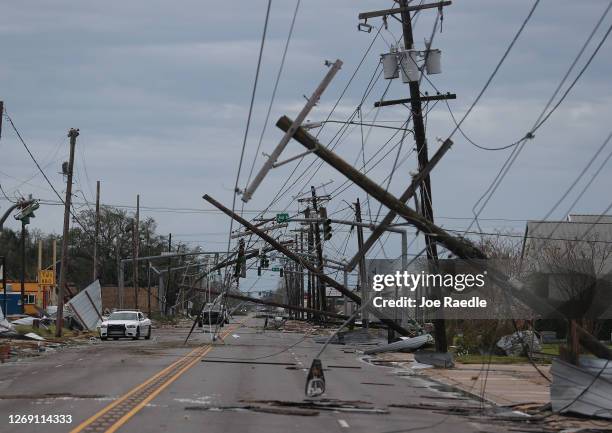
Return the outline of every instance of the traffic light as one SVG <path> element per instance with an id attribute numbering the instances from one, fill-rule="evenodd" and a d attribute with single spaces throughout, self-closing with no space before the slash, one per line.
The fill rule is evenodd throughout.
<path id="1" fill-rule="evenodd" d="M 331 219 L 327 218 L 328 219 L 325 219 L 323 227 L 324 239 L 325 240 L 327 241 L 331 239 L 332 235 Z"/>
<path id="2" fill-rule="evenodd" d="M 235 268 L 234 277 L 237 279 L 241 277 L 244 278 L 246 277 L 246 268 L 245 247 L 245 243 L 242 238 L 239 242 L 238 253 Z"/>
<path id="3" fill-rule="evenodd" d="M 282 277 L 284 276 L 284 272 L 283 268 L 279 268 L 279 276 Z"/>
<path id="4" fill-rule="evenodd" d="M 257 269 L 257 275 L 260 276 L 261 276 L 261 273 L 262 269 L 263 268 L 259 267 Z"/>
<path id="5" fill-rule="evenodd" d="M 321 219 L 323 219 L 323 232 L 324 240 L 327 241 L 331 239 L 332 235 L 331 219 L 327 217 L 327 213 L 326 208 L 322 207 L 319 210 L 319 214 Z"/>
<path id="6" fill-rule="evenodd" d="M 260 268 L 267 269 L 269 266 L 269 259 L 264 255 L 260 257 Z"/>

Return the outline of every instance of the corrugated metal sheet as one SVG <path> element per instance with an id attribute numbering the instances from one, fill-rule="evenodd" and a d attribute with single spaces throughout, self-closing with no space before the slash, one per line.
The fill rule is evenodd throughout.
<path id="1" fill-rule="evenodd" d="M 85 289 L 72 298 L 68 303 L 68 304 L 76 319 L 89 330 L 95 330 L 97 326 L 101 321 L 100 317 L 102 309 L 101 288 L 98 279 Z"/>

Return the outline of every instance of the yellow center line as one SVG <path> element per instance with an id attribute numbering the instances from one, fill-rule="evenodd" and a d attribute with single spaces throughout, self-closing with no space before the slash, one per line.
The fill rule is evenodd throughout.
<path id="1" fill-rule="evenodd" d="M 72 433 L 79 433 L 94 423 L 110 411 L 127 400 L 142 389 L 173 369 L 179 367 L 181 363 L 188 362 L 171 376 L 166 379 L 160 384 L 145 398 L 105 430 L 105 433 L 113 433 L 124 424 L 152 400 L 167 387 L 198 362 L 214 348 L 211 342 L 207 345 L 193 350 L 157 373 L 122 396 L 118 399 L 87 419 L 69 432 Z M 220 336 L 221 340 L 241 326 L 242 322 L 230 328 Z M 188 360 L 193 357 L 191 361 Z"/>

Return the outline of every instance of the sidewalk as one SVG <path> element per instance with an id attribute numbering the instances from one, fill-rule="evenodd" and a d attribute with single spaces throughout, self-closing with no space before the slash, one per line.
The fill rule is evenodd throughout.
<path id="1" fill-rule="evenodd" d="M 549 387 L 549 382 L 542 377 L 531 364 L 493 364 L 489 365 L 456 363 L 456 367 L 451 369 L 421 368 L 418 372 L 436 381 L 462 390 L 473 395 L 479 396 L 490 402 L 500 405 L 512 405 L 528 403 L 544 404 L 550 402 Z M 390 352 L 376 356 L 374 362 L 378 364 L 395 363 L 405 368 L 412 368 L 415 356 L 411 353 Z M 550 379 L 550 365 L 538 365 L 538 368 Z"/>
<path id="2" fill-rule="evenodd" d="M 531 364 L 493 364 L 489 365 L 473 364 L 463 364 L 457 363 L 455 369 L 426 369 L 420 370 L 421 373 L 437 381 L 460 389 L 483 398 L 498 405 L 513 405 L 527 403 L 533 403 L 544 404 L 550 402 L 549 383 L 535 369 Z M 550 366 L 537 366 L 550 379 Z"/>

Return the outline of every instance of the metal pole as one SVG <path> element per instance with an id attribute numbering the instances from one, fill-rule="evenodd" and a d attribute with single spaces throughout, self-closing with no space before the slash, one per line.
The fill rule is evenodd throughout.
<path id="1" fill-rule="evenodd" d="M 64 215 L 63 233 L 62 240 L 60 274 L 58 292 L 58 300 L 56 322 L 56 330 L 55 337 L 62 337 L 63 317 L 64 289 L 67 280 L 68 260 L 69 233 L 71 209 L 74 156 L 76 143 L 76 139 L 79 135 L 79 130 L 71 128 L 68 133 L 70 140 L 70 152 L 66 193 Z"/>
<path id="2" fill-rule="evenodd" d="M 148 316 L 150 319 L 151 315 L 151 264 L 149 260 L 147 270 L 147 308 Z"/>

